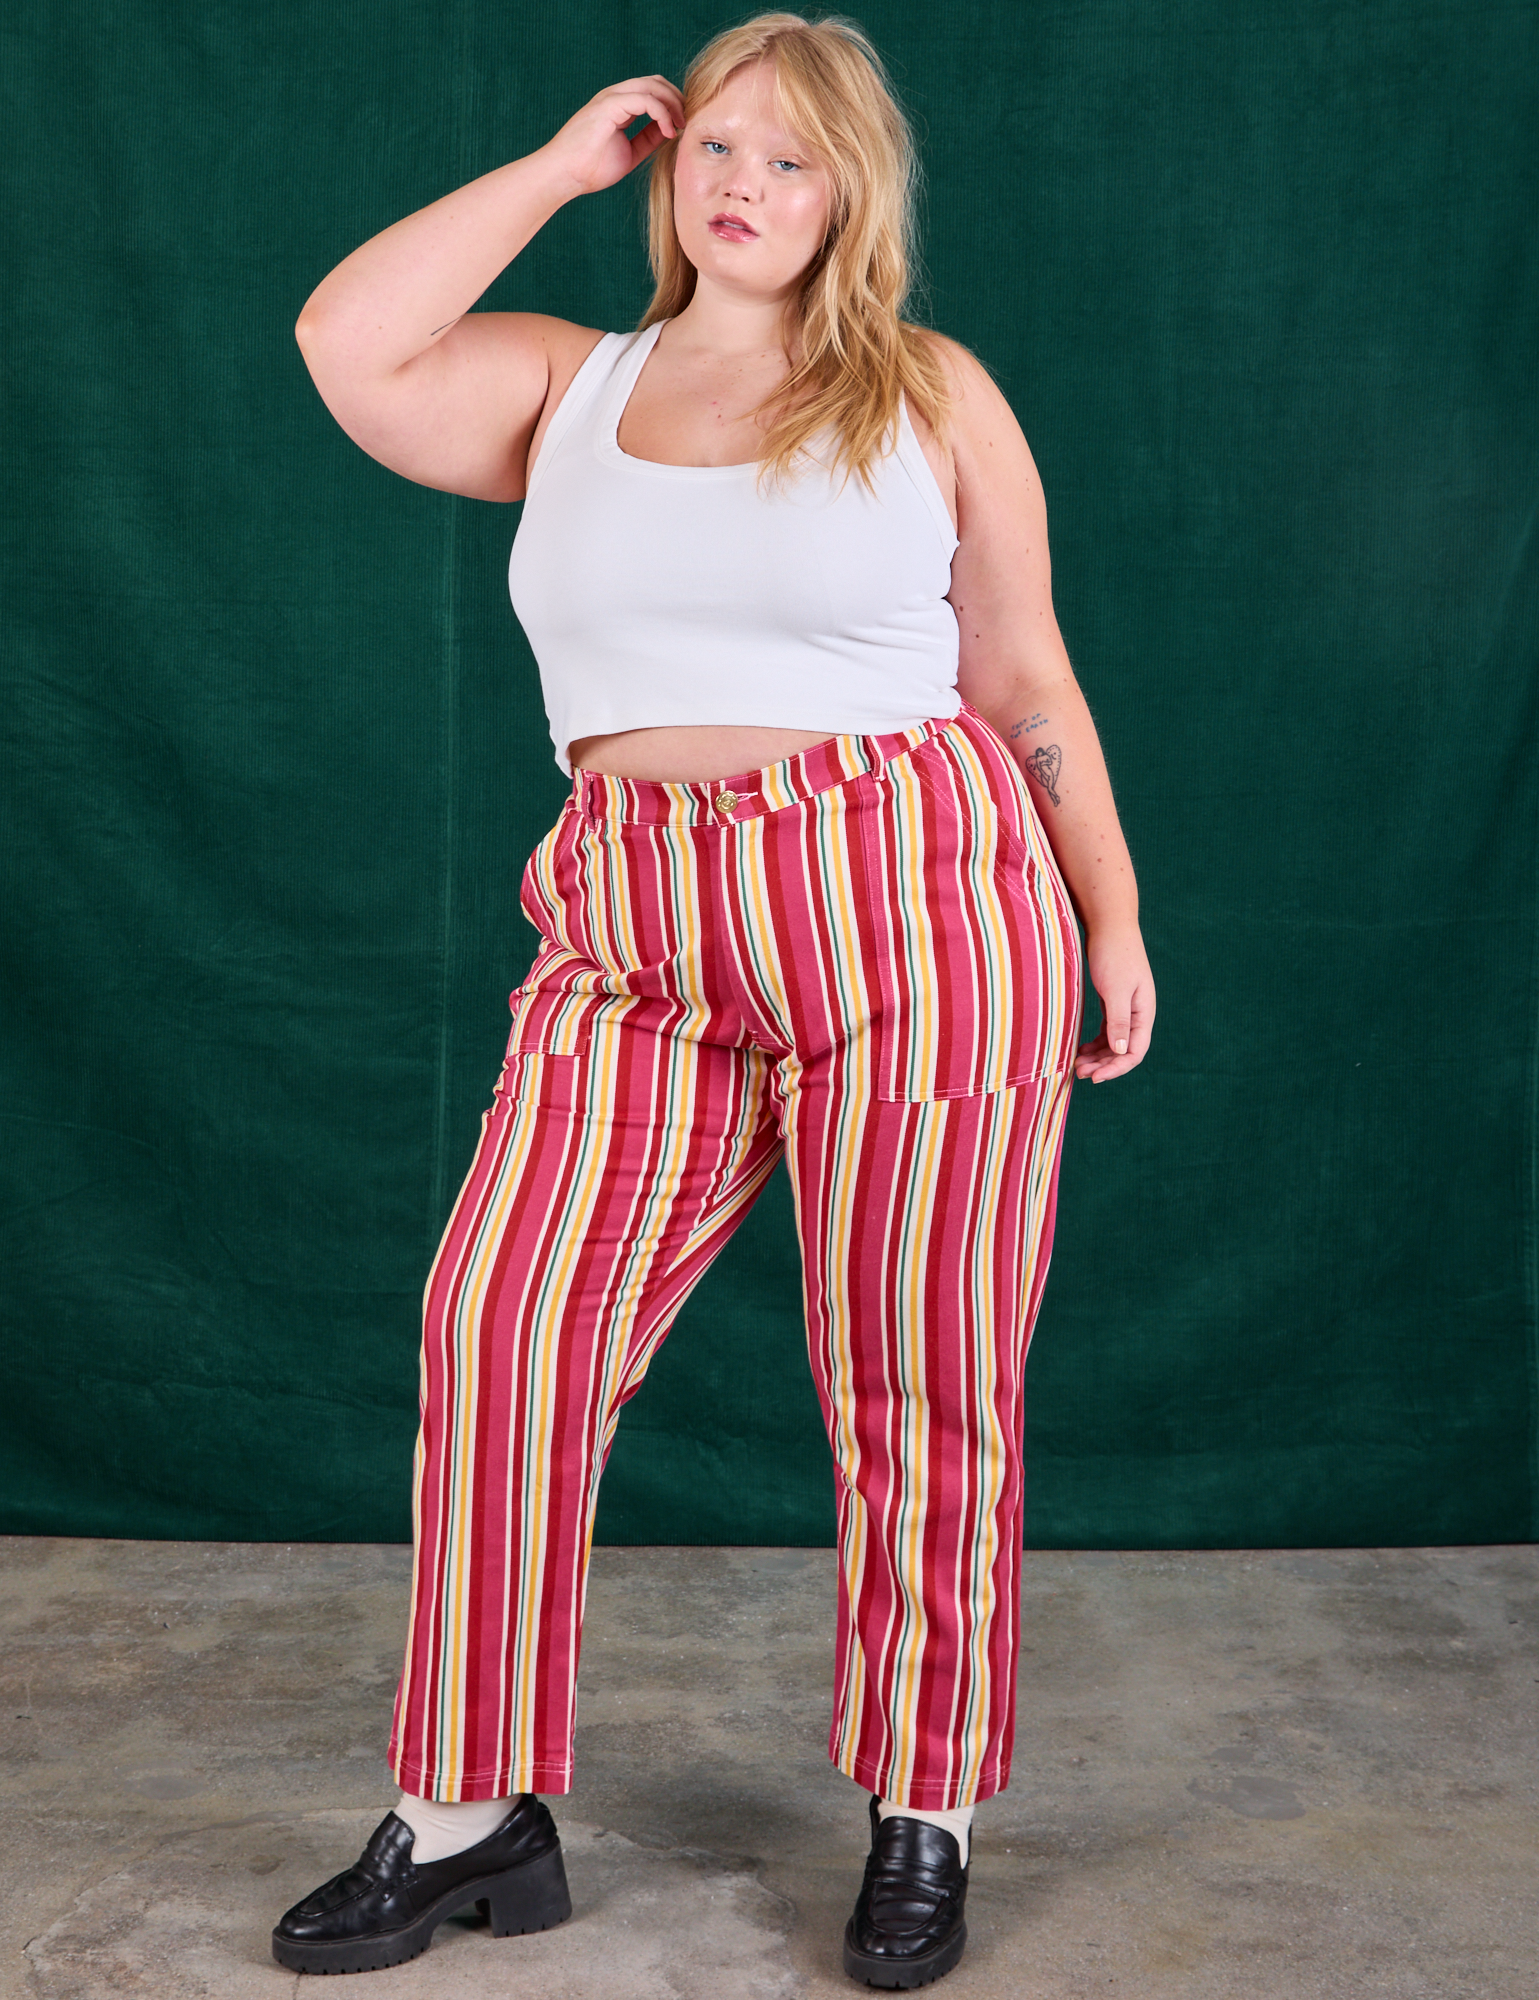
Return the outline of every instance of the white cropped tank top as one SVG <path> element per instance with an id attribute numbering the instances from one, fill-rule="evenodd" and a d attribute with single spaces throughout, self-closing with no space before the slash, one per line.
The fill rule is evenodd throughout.
<path id="1" fill-rule="evenodd" d="M 590 735 L 661 725 L 734 724 L 841 733 L 884 733 L 957 712 L 958 627 L 946 595 L 957 541 L 945 504 L 904 407 L 895 450 L 872 466 L 874 493 L 817 465 L 779 487 L 759 485 L 757 464 L 687 468 L 632 458 L 616 442 L 621 414 L 661 327 L 635 334 L 606 333 L 579 370 L 554 414 L 535 461 L 509 565 L 509 592 L 538 664 L 557 762 L 570 774 L 569 745 Z"/>

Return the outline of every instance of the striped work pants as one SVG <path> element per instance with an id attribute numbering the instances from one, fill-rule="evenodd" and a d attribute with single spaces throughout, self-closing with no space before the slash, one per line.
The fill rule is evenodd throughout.
<path id="1" fill-rule="evenodd" d="M 392 1739 L 392 1767 L 408 1793 L 451 1801 L 570 1789 L 578 1648 L 596 1490 L 622 1405 L 637 1389 L 675 1314 L 783 1156 L 795 1195 L 811 1366 L 835 1462 L 840 1572 L 833 1761 L 860 1784 L 896 1802 L 937 1810 L 991 1795 L 1006 1784 L 1012 1740 L 1022 1512 L 1022 1365 L 1046 1270 L 1081 991 L 1078 937 L 1063 886 L 1018 767 L 989 725 L 970 709 L 887 736 L 842 735 L 747 777 L 708 784 L 633 782 L 578 771 L 570 801 L 527 865 L 522 900 L 544 941 L 519 990 L 502 1078 L 427 1285 L 411 1621 Z"/>

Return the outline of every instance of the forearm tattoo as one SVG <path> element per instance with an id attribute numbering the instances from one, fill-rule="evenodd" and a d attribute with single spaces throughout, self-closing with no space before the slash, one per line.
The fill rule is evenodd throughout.
<path id="1" fill-rule="evenodd" d="M 1062 754 L 1059 745 L 1054 744 L 1039 746 L 1025 761 L 1027 770 L 1046 793 L 1052 804 L 1057 808 L 1062 804 L 1056 788 L 1062 765 Z"/>
<path id="2" fill-rule="evenodd" d="M 1047 718 L 1042 712 L 1038 711 L 1017 721 L 1010 729 L 1010 736 L 1013 741 L 1025 733 L 1031 733 L 1047 725 Z"/>

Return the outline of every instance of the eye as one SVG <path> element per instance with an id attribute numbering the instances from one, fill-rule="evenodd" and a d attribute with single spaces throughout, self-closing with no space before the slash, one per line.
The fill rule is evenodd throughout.
<path id="1" fill-rule="evenodd" d="M 768 163 L 775 167 L 787 169 L 792 174 L 801 171 L 799 163 L 781 158 L 783 159 L 773 159 Z"/>
<path id="2" fill-rule="evenodd" d="M 724 154 L 729 148 L 722 142 L 706 140 L 701 143 L 707 151 L 717 155 Z"/>

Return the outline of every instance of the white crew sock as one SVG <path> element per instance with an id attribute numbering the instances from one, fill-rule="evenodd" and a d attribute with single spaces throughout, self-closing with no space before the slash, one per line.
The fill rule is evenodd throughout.
<path id="1" fill-rule="evenodd" d="M 446 1858 L 484 1840 L 504 1821 L 513 1806 L 513 1797 L 484 1801 L 440 1802 L 403 1794 L 394 1811 L 413 1831 L 412 1861 L 421 1864 Z"/>
<path id="2" fill-rule="evenodd" d="M 911 1818 L 932 1824 L 953 1835 L 958 1842 L 961 1865 L 968 1866 L 970 1852 L 970 1830 L 975 1808 L 971 1805 L 945 1810 L 923 1810 L 880 1799 L 878 1806 L 878 1819 L 899 1816 Z"/>

